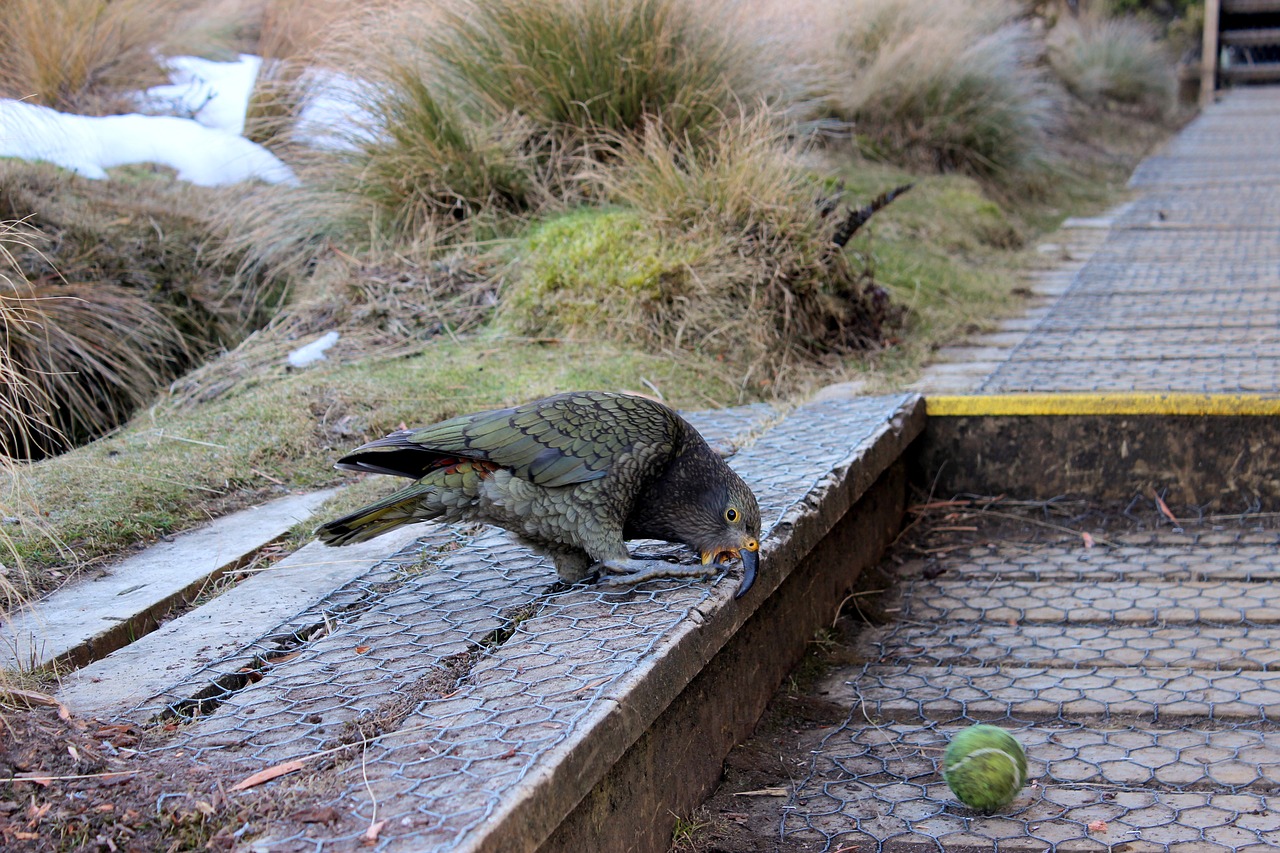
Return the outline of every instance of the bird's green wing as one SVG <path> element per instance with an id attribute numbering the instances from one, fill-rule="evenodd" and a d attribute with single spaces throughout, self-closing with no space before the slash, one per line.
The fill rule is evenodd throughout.
<path id="1" fill-rule="evenodd" d="M 616 458 L 627 453 L 650 459 L 671 454 L 678 431 L 674 414 L 661 404 L 637 397 L 601 392 L 582 392 L 558 395 L 519 406 L 459 417 L 420 429 L 403 431 L 362 448 L 371 450 L 380 445 L 388 449 L 413 447 L 438 457 L 455 456 L 488 461 L 512 470 L 517 476 L 544 487 L 558 487 L 605 477 Z"/>

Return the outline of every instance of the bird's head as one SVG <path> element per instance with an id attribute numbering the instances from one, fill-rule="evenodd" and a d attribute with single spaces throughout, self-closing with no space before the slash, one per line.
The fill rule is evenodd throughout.
<path id="1" fill-rule="evenodd" d="M 759 506 L 750 488 L 735 474 L 731 474 L 727 483 L 704 492 L 695 521 L 696 530 L 685 540 L 699 552 L 702 564 L 723 563 L 740 556 L 743 564 L 744 575 L 734 598 L 739 598 L 751 588 L 756 576 L 759 560 L 761 521 Z"/>

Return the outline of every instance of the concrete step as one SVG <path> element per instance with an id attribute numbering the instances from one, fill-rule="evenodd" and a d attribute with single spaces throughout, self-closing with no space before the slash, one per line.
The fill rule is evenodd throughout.
<path id="1" fill-rule="evenodd" d="M 174 684 L 193 678 L 197 684 L 184 699 L 220 689 L 219 684 L 242 670 L 256 674 L 264 663 L 292 653 L 303 639 L 327 630 L 327 612 L 315 612 L 319 602 L 386 561 L 388 553 L 404 553 L 406 561 L 416 558 L 418 531 L 401 531 L 387 534 L 377 540 L 336 550 L 313 542 L 264 571 L 250 577 L 213 600 L 186 613 L 96 661 L 61 677 L 57 698 L 78 713 L 106 718 L 129 714 Z M 352 590 L 328 604 L 331 613 L 349 609 L 374 591 Z M 212 665 L 231 660 L 237 663 L 226 672 L 206 678 L 199 675 Z M 147 720 L 154 714 L 147 712 L 137 719 Z"/>
<path id="2" fill-rule="evenodd" d="M 76 581 L 6 617 L 0 627 L 0 665 L 22 669 L 37 669 L 56 663 L 77 667 L 101 658 L 158 628 L 171 612 L 193 599 L 205 586 L 227 572 L 246 564 L 259 550 L 281 537 L 334 493 L 333 489 L 306 494 L 293 495 L 225 516 L 203 526 L 154 545 L 132 557 L 102 569 L 96 576 Z"/>
<path id="3" fill-rule="evenodd" d="M 894 724 L 862 727 L 818 744 L 810 768 L 802 769 L 781 821 L 782 849 L 1001 851 L 1040 853 L 1044 851 L 1232 851 L 1254 853 L 1275 849 L 1280 798 L 1271 796 L 1279 743 L 1275 733 L 1124 728 L 1089 730 L 1035 726 L 1009 729 L 1029 749 L 1029 773 L 1036 783 L 999 814 L 985 817 L 957 804 L 937 771 L 945 741 L 959 726 L 924 727 Z"/>
<path id="4" fill-rule="evenodd" d="M 669 841 L 673 814 L 700 801 L 718 780 L 723 756 L 754 725 L 772 693 L 853 584 L 861 567 L 875 561 L 896 532 L 906 494 L 903 453 L 924 427 L 923 401 L 912 395 L 810 403 L 782 416 L 766 405 L 690 417 L 710 440 L 741 447 L 729 461 L 755 489 L 765 522 L 760 576 L 750 594 L 735 601 L 737 566 L 715 578 L 653 581 L 633 589 L 557 585 L 553 568 L 502 533 L 483 528 L 409 527 L 412 546 L 384 548 L 377 558 L 339 584 L 326 577 L 308 585 L 316 600 L 274 621 L 256 618 L 256 635 L 220 646 L 214 660 L 168 673 L 159 662 L 200 647 L 185 629 L 167 635 L 167 651 L 153 649 L 149 696 L 137 702 L 137 690 L 99 705 L 106 717 L 140 722 L 160 718 L 184 723 L 158 748 L 207 766 L 230 779 L 353 741 L 364 748 L 309 776 L 288 795 L 335 808 L 343 819 L 331 825 L 302 825 L 281 816 L 257 841 L 270 848 L 323 844 L 341 848 L 359 846 L 375 814 L 385 822 L 378 840 L 383 849 L 458 851 L 592 848 L 597 838 L 646 838 L 645 847 Z M 95 689 L 118 679 L 107 668 L 126 649 L 83 671 L 71 697 L 91 702 Z M 640 543 L 652 553 L 688 560 L 679 548 Z M 331 559 L 345 557 L 349 549 L 324 549 Z M 732 702 L 707 702 L 706 697 L 733 694 Z"/>
<path id="5" fill-rule="evenodd" d="M 839 668 L 822 681 L 817 691 L 831 701 L 849 704 L 868 720 L 947 724 L 965 721 L 1008 722 L 1048 722 L 1092 726 L 1115 721 L 1139 721 L 1162 726 L 1226 726 L 1245 724 L 1272 730 L 1278 722 L 1270 711 L 1280 704 L 1280 671 L 1197 670 L 1186 667 L 1029 667 L 1009 665 L 982 666 L 866 665 Z"/>
<path id="6" fill-rule="evenodd" d="M 1173 341 L 1167 329 L 1123 330 L 1119 329 L 1062 331 L 1044 330 L 1022 344 L 1017 353 L 1006 352 L 1005 357 L 1040 361 L 1070 362 L 1076 365 L 1093 362 L 1191 361 L 1222 360 L 1246 351 L 1251 360 L 1280 360 L 1280 329 L 1220 329 L 1202 328 L 1183 328 Z M 959 353 L 960 347 L 949 350 L 939 350 L 938 357 L 953 360 L 976 359 L 985 354 L 978 352 L 971 356 Z"/>
<path id="7" fill-rule="evenodd" d="M 1021 667 L 1183 667 L 1198 669 L 1280 670 L 1280 628 L 1269 626 L 1142 625 L 1082 624 L 1063 625 L 942 622 L 927 624 L 898 623 L 863 630 L 855 645 L 856 654 L 867 663 L 981 667 L 1008 664 Z"/>
<path id="8" fill-rule="evenodd" d="M 903 594 L 900 617 L 908 621 L 980 621 L 1013 624 L 1074 624 L 1085 623 L 1136 624 L 1280 624 L 1280 586 L 1239 581 L 1085 581 L 1077 582 L 1021 581 L 994 578 L 961 581 L 931 580 L 917 582 Z"/>
<path id="9" fill-rule="evenodd" d="M 1220 68 L 1220 75 L 1227 81 L 1256 83 L 1265 82 L 1280 82 L 1280 62 L 1259 62 L 1255 63 L 1235 64 Z"/>
<path id="10" fill-rule="evenodd" d="M 1274 534 L 1265 534 L 1253 541 L 1213 547 L 1205 544 L 1130 546 L 1043 545 L 1017 549 L 975 548 L 950 553 L 942 566 L 947 580 L 999 578 L 1003 581 L 1196 581 L 1227 581 L 1258 582 L 1280 580 L 1280 554 Z M 1096 538 L 1111 541 L 1099 533 Z"/>
<path id="11" fill-rule="evenodd" d="M 1256 14 L 1280 11 L 1280 2 L 1276 0 L 1222 0 L 1222 11 L 1231 14 Z"/>
<path id="12" fill-rule="evenodd" d="M 1255 28 L 1223 30 L 1219 34 L 1219 38 L 1222 44 L 1238 46 L 1255 46 L 1280 45 L 1280 28 L 1270 27 L 1259 27 Z"/>
<path id="13" fill-rule="evenodd" d="M 1246 728 L 1215 730 L 1127 727 L 1081 728 L 1036 724 L 1006 728 L 1028 751 L 1028 774 L 1044 797 L 1056 789 L 1077 786 L 1095 786 L 1099 788 L 1142 788 L 1171 792 L 1203 791 L 1216 794 L 1260 793 L 1272 796 L 1278 789 L 1274 773 L 1280 765 L 1280 732 L 1253 731 Z M 903 780 L 937 780 L 941 753 L 951 738 L 966 725 L 962 723 L 934 726 L 892 723 L 877 727 L 866 726 L 825 751 L 823 757 L 841 766 L 846 772 L 869 786 Z M 1036 799 L 1039 791 L 1024 792 L 1024 802 Z"/>

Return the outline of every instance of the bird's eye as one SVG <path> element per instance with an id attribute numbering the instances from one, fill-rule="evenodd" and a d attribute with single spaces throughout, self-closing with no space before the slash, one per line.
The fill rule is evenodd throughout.
<path id="1" fill-rule="evenodd" d="M 730 507 L 725 511 L 724 516 L 725 520 L 730 523 L 736 523 L 740 517 L 739 511 L 735 507 Z"/>

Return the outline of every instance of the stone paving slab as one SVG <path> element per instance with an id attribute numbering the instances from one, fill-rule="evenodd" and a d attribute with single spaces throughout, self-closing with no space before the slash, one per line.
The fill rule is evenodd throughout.
<path id="1" fill-rule="evenodd" d="M 904 623 L 867 629 L 859 636 L 855 650 L 867 662 L 901 664 L 910 662 L 928 666 L 991 666 L 1006 663 L 1023 667 L 1185 667 L 1196 669 L 1280 670 L 1280 628 L 1272 626 L 1151 625 L 1077 624 L 1009 624 L 974 622 L 942 622 L 923 625 Z"/>
<path id="2" fill-rule="evenodd" d="M 451 529 L 445 542 L 425 524 L 427 539 L 410 564 L 383 564 L 335 593 L 337 608 L 321 601 L 303 621 L 324 626 L 288 654 L 260 662 L 256 678 L 238 677 L 246 657 L 257 656 L 282 629 L 267 630 L 262 639 L 164 690 L 130 714 L 135 718 L 175 712 L 196 716 L 167 747 L 199 761 L 246 772 L 371 734 L 382 736 L 366 748 L 363 760 L 339 770 L 331 780 L 340 812 L 358 816 L 355 834 L 309 826 L 306 837 L 275 834 L 262 842 L 285 849 L 346 849 L 359 846 L 373 814 L 388 820 L 377 845 L 388 850 L 528 850 L 553 829 L 861 495 L 895 461 L 923 425 L 923 403 L 913 395 L 808 404 L 781 420 L 767 406 L 694 420 L 712 442 L 729 440 L 743 447 L 729 462 L 752 484 L 760 501 L 766 529 L 760 577 L 749 596 L 735 602 L 736 569 L 714 580 L 659 581 L 631 590 L 556 586 L 553 569 L 499 533 Z M 668 545 L 654 553 L 679 553 Z"/>
<path id="3" fill-rule="evenodd" d="M 923 580 L 915 583 L 903 599 L 901 617 L 918 621 L 989 621 L 1011 623 L 1061 623 L 1164 624 L 1190 623 L 1205 624 L 1280 624 L 1280 585 L 1231 581 L 1209 582 L 1177 581 L 1115 581 L 1103 583 L 1018 581 L 1002 579 L 969 581 Z"/>
<path id="4" fill-rule="evenodd" d="M 1272 730 L 1280 723 L 1280 671 L 1195 670 L 1184 667 L 1105 667 L 1083 668 L 1000 666 L 930 666 L 869 664 L 837 669 L 818 688 L 833 701 L 856 706 L 871 721 L 952 723 L 961 721 L 1010 722 L 1066 721 L 1075 724 L 1138 720 L 1158 725 L 1227 726 L 1247 724 Z"/>

